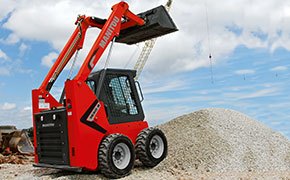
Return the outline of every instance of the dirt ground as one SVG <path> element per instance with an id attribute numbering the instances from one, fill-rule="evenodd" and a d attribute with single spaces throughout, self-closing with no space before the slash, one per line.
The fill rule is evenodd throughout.
<path id="1" fill-rule="evenodd" d="M 132 173 L 133 174 L 121 179 L 126 180 L 134 180 L 138 179 L 149 180 L 161 179 L 168 180 L 193 180 L 197 179 L 204 180 L 235 180 L 233 179 L 242 180 L 253 180 L 251 179 L 260 180 L 290 180 L 290 172 L 236 172 L 216 173 L 208 172 L 195 174 L 185 171 L 176 170 L 168 169 L 168 171 L 159 171 L 155 169 L 148 169 L 141 167 L 135 167 Z M 58 170 L 43 168 L 38 168 L 32 167 L 32 164 L 21 165 L 11 164 L 2 164 L 0 167 L 0 179 L 11 180 L 39 180 L 48 180 L 52 179 L 59 180 L 81 180 L 85 179 L 90 180 L 107 179 L 100 174 L 96 173 L 80 173 L 66 172 Z"/>

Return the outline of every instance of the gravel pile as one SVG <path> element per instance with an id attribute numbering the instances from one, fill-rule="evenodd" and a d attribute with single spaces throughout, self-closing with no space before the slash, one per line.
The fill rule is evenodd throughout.
<path id="1" fill-rule="evenodd" d="M 231 110 L 211 108 L 198 111 L 179 117 L 165 124 L 160 126 L 167 136 L 169 144 L 169 152 L 167 160 L 157 168 L 160 170 L 164 170 L 170 167 L 180 170 L 184 170 L 190 172 L 238 172 L 265 171 L 286 171 L 290 170 L 290 143 L 285 137 L 262 124 L 241 113 Z"/>
<path id="2" fill-rule="evenodd" d="M 138 162 L 131 175 L 122 179 L 176 179 L 180 180 L 195 179 L 279 179 L 288 179 L 290 176 L 290 143 L 285 137 L 262 124 L 241 113 L 235 111 L 223 109 L 204 109 L 179 117 L 159 126 L 165 133 L 167 137 L 169 146 L 168 157 L 156 167 L 151 169 L 146 169 Z M 93 173 L 85 174 L 79 174 L 69 173 L 57 170 L 32 168 L 32 165 L 18 165 L 4 164 L 0 166 L 0 179 L 56 179 L 60 180 L 67 179 L 105 179 L 102 175 Z"/>

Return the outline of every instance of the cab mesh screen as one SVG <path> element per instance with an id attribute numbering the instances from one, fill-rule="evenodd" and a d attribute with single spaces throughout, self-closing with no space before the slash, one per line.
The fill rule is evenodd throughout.
<path id="1" fill-rule="evenodd" d="M 107 75 L 105 81 L 104 87 L 107 98 L 107 102 L 109 107 L 109 110 L 112 115 L 112 116 L 119 117 L 131 115 L 137 115 L 138 113 L 137 106 L 136 108 L 135 98 L 132 92 L 128 77 L 127 76 Z"/>

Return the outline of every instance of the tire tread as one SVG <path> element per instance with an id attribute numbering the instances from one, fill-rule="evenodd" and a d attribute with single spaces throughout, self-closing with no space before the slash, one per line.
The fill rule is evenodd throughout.
<path id="1" fill-rule="evenodd" d="M 144 165 L 148 167 L 152 167 L 156 166 L 159 162 L 157 163 L 151 160 L 147 153 L 146 148 L 146 143 L 149 143 L 148 140 L 149 135 L 154 131 L 159 131 L 163 134 L 161 130 L 157 128 L 152 127 L 148 127 L 150 128 L 145 129 L 139 133 L 139 134 L 136 140 L 135 150 L 137 158 L 144 164 L 142 165 Z M 166 153 L 167 155 L 167 150 Z"/>
<path id="2" fill-rule="evenodd" d="M 110 166 L 110 163 L 108 162 L 109 150 L 111 143 L 117 138 L 122 136 L 124 135 L 118 134 L 111 134 L 106 137 L 105 138 L 100 145 L 98 155 L 99 169 L 101 173 L 105 176 L 110 178 L 114 178 L 114 179 L 123 177 L 129 174 L 129 173 L 121 175 L 114 172 Z"/>

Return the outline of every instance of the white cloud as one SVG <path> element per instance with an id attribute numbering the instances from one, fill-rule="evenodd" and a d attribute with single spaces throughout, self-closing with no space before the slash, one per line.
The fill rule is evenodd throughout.
<path id="1" fill-rule="evenodd" d="M 230 87 L 227 87 L 228 90 L 233 91 L 239 91 L 248 90 L 253 88 L 253 86 L 234 86 Z"/>
<path id="2" fill-rule="evenodd" d="M 1 41 L 2 43 L 12 45 L 17 43 L 21 40 L 20 39 L 16 34 L 12 33 L 11 34 L 10 33 L 6 39 L 0 39 L 0 43 Z"/>
<path id="3" fill-rule="evenodd" d="M 24 43 L 20 43 L 22 44 L 19 46 L 19 51 L 21 56 L 27 51 L 29 47 L 27 47 L 29 46 Z"/>
<path id="4" fill-rule="evenodd" d="M 241 69 L 243 70 L 239 70 L 235 71 L 235 74 L 242 75 L 251 74 L 255 74 L 255 70 L 247 69 Z"/>
<path id="5" fill-rule="evenodd" d="M 174 80 L 170 79 L 172 80 L 168 82 L 156 82 L 146 83 L 146 85 L 142 88 L 145 95 L 146 94 L 154 94 L 163 92 L 175 92 L 183 90 L 186 88 L 185 82 L 181 80 L 176 79 Z"/>
<path id="6" fill-rule="evenodd" d="M 275 88 L 267 88 L 269 89 L 265 89 L 259 90 L 255 92 L 242 96 L 238 97 L 238 99 L 246 99 L 255 98 L 269 96 L 277 95 L 277 94 L 279 91 L 279 89 Z"/>
<path id="7" fill-rule="evenodd" d="M 32 119 L 31 106 L 29 106 L 29 103 L 25 102 L 18 102 L 17 105 L 12 103 L 5 103 L 1 105 L 0 106 L 0 116 L 1 122 L 0 120 L 0 125 L 14 125 L 18 128 L 22 129 L 23 128 L 28 128 L 32 126 Z M 3 110 L 2 106 L 6 106 L 3 108 L 6 110 Z"/>
<path id="8" fill-rule="evenodd" d="M 9 12 L 11 12 L 15 7 L 17 3 L 15 0 L 1 0 L 0 13 L 0 23 L 1 21 L 1 20 L 7 16 Z"/>
<path id="9" fill-rule="evenodd" d="M 286 66 L 277 66 L 272 68 L 271 67 L 270 71 L 284 71 L 288 70 L 288 67 Z"/>
<path id="10" fill-rule="evenodd" d="M 43 65 L 47 67 L 51 67 L 52 66 L 54 61 L 58 56 L 58 54 L 54 52 L 52 52 L 42 58 L 41 63 Z"/>
<path id="11" fill-rule="evenodd" d="M 209 22 L 211 52 L 213 56 L 213 64 L 216 65 L 225 60 L 238 46 L 245 46 L 248 48 L 263 48 L 272 51 L 280 47 L 285 48 L 290 50 L 290 29 L 287 23 L 290 19 L 289 10 L 290 4 L 282 0 L 268 0 L 267 2 L 260 0 L 255 1 L 245 0 L 238 0 L 234 2 L 230 0 L 226 0 L 222 2 L 210 0 L 207 3 Z M 169 73 L 191 71 L 198 68 L 211 66 L 208 58 L 209 50 L 206 28 L 206 23 L 205 4 L 203 0 L 191 0 L 174 2 L 170 13 L 180 31 L 160 38 L 159 37 L 144 70 L 149 74 L 156 73 Z M 14 10 L 4 27 L 12 31 L 15 36 L 24 39 L 37 40 L 49 42 L 56 51 L 61 50 L 75 27 L 73 24 L 78 14 L 84 14 L 106 18 L 110 12 L 110 7 L 118 0 L 101 1 L 97 3 L 93 0 L 83 0 L 85 1 L 69 0 L 58 1 L 54 0 L 44 2 L 23 0 L 13 6 Z M 123 67 L 130 58 L 136 47 L 123 45 L 121 46 L 117 45 L 112 54 L 111 67 Z M 133 1 L 129 3 L 130 7 L 132 11 L 138 13 L 167 2 L 164 0 L 150 0 L 140 2 Z M 80 56 L 81 61 L 77 62 L 79 66 L 85 58 L 89 48 L 97 36 L 98 31 L 89 31 L 85 43 L 84 49 Z M 132 67 L 137 58 L 135 57 L 130 65 Z M 102 67 L 103 57 L 98 65 Z M 235 32 L 235 28 L 240 29 L 240 33 Z M 42 23 L 44 18 L 47 23 Z M 8 5 L 9 1 L 3 1 Z M 185 17 L 191 20 L 184 20 Z"/>
<path id="12" fill-rule="evenodd" d="M 32 107 L 31 106 L 27 106 L 23 108 L 23 111 L 31 111 L 32 109 Z"/>
<path id="13" fill-rule="evenodd" d="M 33 72 L 32 69 L 30 69 L 23 67 L 23 61 L 20 59 L 16 59 L 10 60 L 9 56 L 8 58 L 7 58 L 8 60 L 1 62 L 0 60 L 0 76 L 8 76 L 12 74 L 18 74 L 16 73 L 24 74 L 28 74 L 32 75 Z M 0 59 L 1 61 L 1 57 Z"/>
<path id="14" fill-rule="evenodd" d="M 9 59 L 5 52 L 3 52 L 0 48 L 0 59 L 8 60 Z"/>
<path id="15" fill-rule="evenodd" d="M 2 110 L 6 110 L 4 111 L 8 110 L 12 110 L 16 108 L 16 104 L 15 103 L 11 103 L 5 102 L 4 104 L 0 105 L 0 109 Z"/>
<path id="16" fill-rule="evenodd" d="M 22 60 L 18 59 L 13 59 L 13 60 L 9 57 L 8 56 L 5 52 L 0 49 L 0 76 L 8 76 L 15 73 L 31 74 L 33 70 L 25 68 L 22 65 Z M 22 56 L 28 48 L 27 44 L 21 43 L 20 47 L 19 45 L 20 56 Z"/>
<path id="17" fill-rule="evenodd" d="M 60 50 L 64 45 L 67 40 L 75 27 L 74 23 L 76 19 L 78 14 L 85 14 L 96 15 L 96 10 L 99 10 L 101 5 L 102 7 L 98 14 L 102 16 L 106 12 L 110 11 L 110 8 L 106 7 L 107 2 L 97 3 L 91 0 L 81 1 L 82 2 L 71 0 L 63 1 L 59 1 L 53 0 L 44 2 L 42 1 L 33 1 L 23 0 L 16 6 L 14 11 L 9 19 L 3 26 L 11 30 L 18 36 L 22 38 L 27 39 L 45 41 L 51 43 L 54 48 Z M 44 19 L 46 23 L 42 23 Z"/>
<path id="18" fill-rule="evenodd" d="M 223 94 L 224 98 L 232 99 L 233 97 L 236 100 L 242 100 L 256 98 L 262 97 L 275 96 L 280 94 L 282 89 L 279 87 L 272 87 L 261 89 L 257 89 L 257 87 L 256 86 L 252 86 L 252 88 L 253 90 L 245 92 L 233 93 L 225 93 Z"/>

